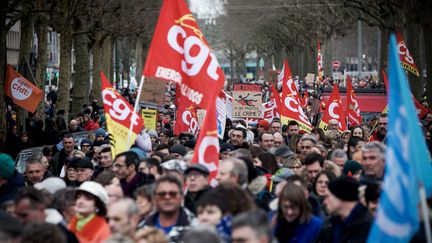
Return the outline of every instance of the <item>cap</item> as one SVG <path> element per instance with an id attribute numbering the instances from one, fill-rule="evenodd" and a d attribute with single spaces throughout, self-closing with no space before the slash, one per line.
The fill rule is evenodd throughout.
<path id="1" fill-rule="evenodd" d="M 357 201 L 359 197 L 359 193 L 358 188 L 359 188 L 359 184 L 354 178 L 346 176 L 344 176 L 344 175 L 329 183 L 328 188 L 331 193 L 338 198 L 343 201 Z"/>
<path id="2" fill-rule="evenodd" d="M 271 178 L 274 182 L 281 182 L 285 180 L 289 177 L 295 174 L 288 168 L 279 168 Z"/>
<path id="3" fill-rule="evenodd" d="M 185 175 L 190 172 L 193 171 L 197 171 L 206 176 L 208 176 L 210 172 L 209 171 L 204 165 L 200 164 L 194 164 L 190 166 L 185 170 L 184 175 L 185 173 Z"/>
<path id="4" fill-rule="evenodd" d="M 164 169 L 168 170 L 172 170 L 176 171 L 180 173 L 182 173 L 186 170 L 187 166 L 185 162 L 181 160 L 176 159 L 172 159 L 162 163 L 161 166 Z"/>
<path id="5" fill-rule="evenodd" d="M 182 145 L 174 145 L 172 148 L 171 146 L 170 153 L 176 153 L 182 155 L 180 156 L 184 156 L 187 152 L 186 148 Z"/>
<path id="6" fill-rule="evenodd" d="M 229 143 L 223 143 L 220 148 L 220 152 L 231 152 L 235 150 L 235 149 L 234 145 L 233 145 Z"/>
<path id="7" fill-rule="evenodd" d="M 274 153 L 275 156 L 280 156 L 284 158 L 287 158 L 295 154 L 294 152 L 290 150 L 287 146 L 281 146 L 277 148 Z"/>
<path id="8" fill-rule="evenodd" d="M 50 177 L 48 178 L 47 178 L 41 182 L 35 184 L 34 187 L 39 190 L 45 190 L 52 194 L 53 194 L 59 190 L 62 189 L 66 188 L 66 184 L 64 180 L 58 177 Z"/>
<path id="9" fill-rule="evenodd" d="M 94 168 L 93 164 L 90 160 L 89 158 L 85 157 L 85 158 L 80 160 L 76 162 L 76 168 L 88 168 L 93 170 Z"/>
<path id="10" fill-rule="evenodd" d="M 8 154 L 0 153 L 0 178 L 8 180 L 6 179 L 8 179 L 13 176 L 14 171 L 15 167 L 15 163 L 14 161 Z"/>
<path id="11" fill-rule="evenodd" d="M 347 160 L 344 165 L 343 170 L 343 175 L 351 176 L 355 174 L 357 172 L 363 169 L 362 165 L 358 162 L 354 160 Z"/>
<path id="12" fill-rule="evenodd" d="M 81 184 L 77 191 L 84 191 L 89 193 L 100 199 L 102 202 L 106 204 L 108 201 L 108 194 L 107 192 L 102 185 L 96 182 L 92 181 L 85 181 L 85 182 Z"/>

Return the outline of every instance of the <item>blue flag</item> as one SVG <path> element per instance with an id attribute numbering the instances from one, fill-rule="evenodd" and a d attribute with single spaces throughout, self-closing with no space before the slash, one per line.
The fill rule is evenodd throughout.
<path id="1" fill-rule="evenodd" d="M 389 130 L 387 136 L 388 145 L 386 155 L 384 183 L 376 218 L 369 234 L 368 242 L 408 242 L 417 231 L 419 226 L 418 212 L 417 207 L 419 203 L 419 186 L 421 182 L 425 187 L 428 195 L 430 195 L 432 184 L 431 172 L 432 168 L 424 137 L 420 127 L 419 122 L 412 99 L 406 76 L 400 64 L 395 35 L 393 33 L 390 38 L 389 49 L 389 92 L 388 96 L 389 102 Z"/>

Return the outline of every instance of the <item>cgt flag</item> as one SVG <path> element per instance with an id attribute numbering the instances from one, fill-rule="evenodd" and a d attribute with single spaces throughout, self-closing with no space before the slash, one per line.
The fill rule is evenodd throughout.
<path id="1" fill-rule="evenodd" d="M 419 120 L 415 114 L 415 110 L 412 99 L 408 90 L 410 90 L 406 76 L 400 65 L 395 34 L 390 35 L 389 52 L 389 93 L 388 97 L 389 103 L 389 118 L 387 140 L 388 144 L 386 154 L 384 183 L 376 218 L 369 233 L 368 242 L 409 242 L 412 236 L 417 232 L 419 225 L 418 207 L 420 195 L 419 190 L 421 184 L 426 190 L 427 196 L 430 196 L 432 191 L 432 171 L 431 160 L 429 156 L 422 130 L 419 125 Z"/>
<path id="2" fill-rule="evenodd" d="M 351 76 L 347 75 L 346 83 L 347 103 L 347 107 L 346 112 L 348 115 L 348 121 L 351 126 L 360 125 L 362 122 L 362 117 L 360 113 L 359 105 L 355 95 L 354 90 L 352 86 L 352 82 L 350 77 Z"/>
<path id="3" fill-rule="evenodd" d="M 132 107 L 112 86 L 106 78 L 103 72 L 100 72 L 102 83 L 102 95 L 107 128 L 111 138 L 112 150 L 111 148 L 113 159 L 118 154 L 130 149 L 137 136 L 141 131 L 143 127 L 143 122 L 142 117 L 134 112 Z M 128 138 L 129 128 L 131 123 L 133 124 L 131 138 L 130 136 L 130 142 Z"/>
<path id="4" fill-rule="evenodd" d="M 37 87 L 28 80 L 15 71 L 13 67 L 9 65 L 7 65 L 6 81 L 5 86 L 5 94 L 11 98 L 15 104 L 23 108 L 32 113 L 34 113 L 37 107 L 42 99 L 44 94 L 42 90 Z"/>
<path id="5" fill-rule="evenodd" d="M 203 165 L 207 167 L 210 172 L 209 179 L 210 185 L 215 186 L 218 184 L 215 178 L 217 173 L 219 162 L 219 144 L 217 123 L 216 116 L 216 105 L 214 104 L 207 109 L 206 113 L 200 133 L 198 137 L 193 156 L 192 163 L 198 163 Z"/>
<path id="6" fill-rule="evenodd" d="M 285 71 L 282 86 L 282 90 L 281 109 L 278 110 L 281 112 L 281 120 L 283 124 L 287 124 L 291 120 L 297 121 L 299 125 L 299 129 L 306 132 L 310 132 L 312 130 L 312 126 L 306 115 L 301 107 L 301 102 L 300 98 L 299 93 L 292 77 L 291 72 L 287 60 L 285 60 L 284 65 L 284 69 Z"/>
<path id="7" fill-rule="evenodd" d="M 214 54 L 212 54 L 210 48 L 197 23 L 190 12 L 184 0 L 164 0 L 158 21 L 148 54 L 146 64 L 143 71 L 144 76 L 154 77 L 174 82 L 178 85 L 182 96 L 184 96 L 197 107 L 206 109 L 209 105 L 214 103 L 215 96 L 223 87 L 225 79 L 224 74 Z"/>
<path id="8" fill-rule="evenodd" d="M 182 97 L 181 95 L 176 114 L 176 120 L 174 128 L 174 134 L 178 136 L 179 135 L 183 132 L 189 132 L 193 134 L 196 137 L 199 131 L 199 126 L 197 114 L 197 107 L 191 102 L 183 96 Z"/>
<path id="9" fill-rule="evenodd" d="M 403 39 L 402 35 L 398 32 L 396 32 L 397 44 L 397 49 L 399 54 L 400 62 L 403 68 L 417 76 L 420 77 L 418 69 L 415 63 L 413 58 L 410 53 Z"/>
<path id="10" fill-rule="evenodd" d="M 326 105 L 326 109 L 320 122 L 319 127 L 326 131 L 328 130 L 328 125 L 330 120 L 334 119 L 338 121 L 338 130 L 341 132 L 347 130 L 345 116 L 342 109 L 342 104 L 338 88 L 338 85 L 335 83 L 331 94 L 328 100 Z"/>

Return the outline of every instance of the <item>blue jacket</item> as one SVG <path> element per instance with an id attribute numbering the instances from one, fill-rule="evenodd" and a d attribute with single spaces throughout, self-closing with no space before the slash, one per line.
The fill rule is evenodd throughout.
<path id="1" fill-rule="evenodd" d="M 283 239 L 278 239 L 280 243 L 306 243 L 315 242 L 321 230 L 322 224 L 323 226 L 323 222 L 319 217 L 313 216 L 312 217 L 308 222 L 299 225 L 285 224 L 280 224 L 278 223 L 275 228 L 275 232 L 280 231 L 286 232 L 290 229 L 284 227 L 289 227 L 288 225 L 294 226 L 295 228 L 290 230 L 293 230 L 294 230 L 294 234 L 288 239 L 284 237 Z M 278 235 L 275 236 L 278 237 Z M 284 228 L 279 228 L 282 227 Z M 280 235 L 279 238 L 281 237 Z"/>

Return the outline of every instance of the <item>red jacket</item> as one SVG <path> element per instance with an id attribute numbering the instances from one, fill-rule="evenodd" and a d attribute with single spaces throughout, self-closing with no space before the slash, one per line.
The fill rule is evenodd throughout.
<path id="1" fill-rule="evenodd" d="M 85 124 L 84 128 L 87 132 L 88 131 L 96 130 L 101 127 L 99 125 L 98 123 L 93 121 L 94 120 L 90 120 Z"/>

